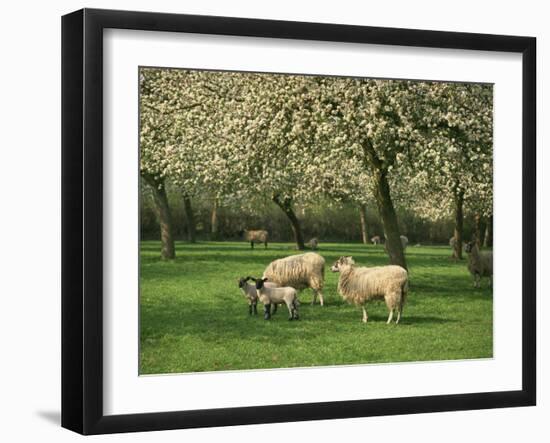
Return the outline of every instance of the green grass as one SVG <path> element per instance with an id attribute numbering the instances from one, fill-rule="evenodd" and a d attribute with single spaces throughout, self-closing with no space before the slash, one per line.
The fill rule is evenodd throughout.
<path id="1" fill-rule="evenodd" d="M 358 244 L 323 243 L 318 252 L 326 259 L 325 306 L 311 306 L 312 292 L 308 289 L 300 294 L 300 321 L 288 322 L 286 308 L 280 309 L 271 321 L 263 321 L 263 307 L 258 306 L 259 316 L 249 316 L 247 304 L 237 285 L 238 277 L 247 275 L 260 276 L 269 261 L 295 253 L 290 244 L 276 243 L 270 245 L 268 251 L 259 246 L 252 252 L 244 242 L 202 242 L 195 244 L 177 243 L 177 259 L 167 263 L 159 259 L 160 242 L 144 241 L 141 245 L 140 320 L 140 374 L 147 374 L 373 363 L 483 358 L 492 357 L 492 293 L 484 279 L 481 289 L 474 289 L 464 261 L 456 263 L 450 259 L 450 249 L 446 247 L 409 247 L 406 252 L 410 275 L 410 291 L 400 325 L 386 325 L 387 310 L 383 301 L 369 304 L 369 324 L 362 324 L 360 308 L 346 304 L 336 292 L 338 275 L 330 272 L 329 267 L 340 255 L 352 255 L 358 265 L 387 265 L 387 258 L 382 247 Z"/>

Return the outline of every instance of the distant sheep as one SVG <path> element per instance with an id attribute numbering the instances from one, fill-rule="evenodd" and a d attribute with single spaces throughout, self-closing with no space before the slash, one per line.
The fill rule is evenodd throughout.
<path id="1" fill-rule="evenodd" d="M 317 250 L 318 248 L 319 241 L 318 240 L 315 236 L 314 238 L 310 239 L 309 243 L 308 241 L 308 246 L 313 250 Z"/>
<path id="2" fill-rule="evenodd" d="M 396 325 L 400 320 L 408 291 L 408 272 L 400 266 L 392 265 L 377 267 L 356 267 L 353 258 L 349 256 L 338 259 L 331 268 L 331 272 L 339 272 L 338 291 L 345 301 L 361 306 L 363 311 L 362 322 L 367 323 L 368 318 L 365 305 L 369 301 L 376 299 L 383 299 L 387 306 L 389 313 L 387 324 L 392 321 L 394 309 L 397 313 Z"/>
<path id="3" fill-rule="evenodd" d="M 377 245 L 379 245 L 381 243 L 381 239 L 380 236 L 376 235 L 371 238 L 371 240 L 372 244 Z"/>
<path id="4" fill-rule="evenodd" d="M 298 320 L 298 309 L 297 292 L 295 288 L 291 287 L 280 287 L 274 288 L 266 286 L 268 285 L 267 278 L 257 279 L 252 279 L 256 282 L 255 286 L 259 300 L 264 304 L 264 319 L 268 321 L 271 317 L 271 304 L 277 306 L 277 304 L 285 303 L 289 312 L 289 320 Z"/>
<path id="5" fill-rule="evenodd" d="M 257 304 L 258 298 L 257 291 L 255 285 L 247 282 L 252 279 L 249 275 L 246 277 L 241 277 L 239 280 L 238 285 L 245 297 L 248 302 L 249 308 L 249 315 L 257 315 Z M 265 285 L 268 287 L 276 287 L 276 284 L 270 282 L 266 282 Z"/>
<path id="6" fill-rule="evenodd" d="M 299 290 L 310 287 L 314 292 L 312 304 L 314 304 L 318 294 L 321 306 L 324 304 L 322 291 L 324 284 L 324 273 L 325 259 L 316 253 L 308 252 L 308 253 L 297 255 L 293 255 L 273 261 L 268 265 L 263 274 L 263 278 L 267 278 L 271 282 L 276 284 L 280 287 L 285 287 L 289 286 Z"/>
<path id="7" fill-rule="evenodd" d="M 254 244 L 257 243 L 264 244 L 265 249 L 267 249 L 268 243 L 268 231 L 264 230 L 246 230 L 242 232 L 244 241 L 250 242 L 251 249 L 254 249 Z"/>
<path id="8" fill-rule="evenodd" d="M 468 255 L 468 269 L 474 278 L 474 287 L 479 288 L 480 286 L 480 281 L 482 277 L 489 277 L 489 286 L 492 286 L 493 268 L 493 254 L 489 251 L 480 252 L 475 240 L 468 242 L 465 246 L 465 250 Z"/>

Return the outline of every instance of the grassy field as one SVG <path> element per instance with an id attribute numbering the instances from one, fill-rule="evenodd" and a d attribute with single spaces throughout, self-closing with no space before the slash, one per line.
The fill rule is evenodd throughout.
<path id="1" fill-rule="evenodd" d="M 140 374 L 147 374 L 371 363 L 482 358 L 492 357 L 492 295 L 485 279 L 481 289 L 474 289 L 464 261 L 456 263 L 451 260 L 449 247 L 409 247 L 406 252 L 410 275 L 410 291 L 401 324 L 386 325 L 387 309 L 383 302 L 370 303 L 368 324 L 361 323 L 361 310 L 344 302 L 336 291 L 338 275 L 330 272 L 329 267 L 340 255 L 352 255 L 358 265 L 385 265 L 388 261 L 382 247 L 358 244 L 322 243 L 319 252 L 326 260 L 325 307 L 311 306 L 312 292 L 308 289 L 300 294 L 300 321 L 288 322 L 286 308 L 280 310 L 271 321 L 263 321 L 263 307 L 258 306 L 259 316 L 249 316 L 247 304 L 237 285 L 238 277 L 249 275 L 259 277 L 270 261 L 296 252 L 291 244 L 274 243 L 266 250 L 257 246 L 253 252 L 244 242 L 202 242 L 195 244 L 177 243 L 177 259 L 172 262 L 164 262 L 159 259 L 160 242 L 144 241 L 141 246 L 140 319 Z"/>

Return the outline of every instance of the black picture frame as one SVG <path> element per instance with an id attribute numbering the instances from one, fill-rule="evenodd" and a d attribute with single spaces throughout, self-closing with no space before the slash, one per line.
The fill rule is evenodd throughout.
<path id="1" fill-rule="evenodd" d="M 524 406 L 536 405 L 536 100 L 536 38 L 525 37 L 370 27 L 207 16 L 83 9 L 62 17 L 62 426 L 83 434 L 95 434 L 341 418 Z M 522 282 L 522 390 L 476 393 L 298 404 L 290 404 L 106 416 L 103 412 L 103 301 L 102 297 L 103 237 L 102 181 L 103 177 L 103 87 L 103 30 L 107 28 L 294 39 L 435 48 L 445 48 L 522 53 L 522 181 L 523 185 Z"/>

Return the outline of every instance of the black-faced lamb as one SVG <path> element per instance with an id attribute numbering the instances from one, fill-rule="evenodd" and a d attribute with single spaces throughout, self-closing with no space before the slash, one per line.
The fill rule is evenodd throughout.
<path id="1" fill-rule="evenodd" d="M 249 276 L 245 277 L 241 277 L 239 280 L 238 285 L 242 292 L 248 302 L 249 308 L 249 315 L 257 315 L 257 305 L 258 297 L 256 288 L 255 284 L 248 283 L 248 281 L 253 279 Z M 276 287 L 276 284 L 270 282 L 266 282 L 265 285 L 269 287 Z"/>
<path id="2" fill-rule="evenodd" d="M 246 230 L 242 232 L 244 241 L 250 242 L 251 249 L 254 249 L 254 243 L 263 243 L 265 249 L 267 249 L 268 243 L 268 239 L 269 235 L 267 230 Z"/>
<path id="3" fill-rule="evenodd" d="M 474 279 L 474 288 L 480 288 L 480 281 L 482 277 L 489 277 L 489 286 L 492 286 L 493 268 L 493 255 L 491 251 L 480 251 L 476 241 L 469 241 L 465 246 L 465 250 L 468 255 L 468 269 Z"/>
<path id="4" fill-rule="evenodd" d="M 280 259 L 275 260 L 268 265 L 263 274 L 263 278 L 267 278 L 271 282 L 280 287 L 285 287 L 289 286 L 299 290 L 307 288 L 311 288 L 314 292 L 312 304 L 314 304 L 318 294 L 321 306 L 324 305 L 322 290 L 324 285 L 324 271 L 325 261 L 323 257 L 316 253 L 309 252 L 304 254 L 293 255 Z"/>
<path id="5" fill-rule="evenodd" d="M 408 272 L 400 266 L 393 265 L 374 267 L 356 267 L 353 259 L 349 256 L 343 256 L 335 262 L 331 268 L 331 272 L 339 272 L 338 291 L 344 300 L 362 307 L 363 315 L 362 322 L 367 323 L 368 317 L 366 309 L 366 302 L 377 299 L 383 299 L 389 311 L 388 324 L 392 321 L 394 311 L 397 312 L 396 324 L 400 321 L 408 290 Z"/>
<path id="6" fill-rule="evenodd" d="M 256 283 L 255 288 L 256 288 L 259 301 L 264 305 L 264 319 L 268 321 L 271 317 L 271 305 L 275 305 L 285 303 L 289 312 L 289 320 L 296 320 L 299 318 L 298 311 L 297 292 L 295 288 L 289 287 L 278 287 L 274 288 L 266 286 L 268 278 L 262 278 L 260 279 L 253 279 Z"/>

